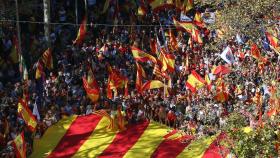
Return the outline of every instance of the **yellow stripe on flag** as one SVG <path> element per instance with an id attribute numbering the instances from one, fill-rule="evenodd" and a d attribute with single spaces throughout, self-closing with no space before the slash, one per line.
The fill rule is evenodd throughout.
<path id="1" fill-rule="evenodd" d="M 205 154 L 204 153 L 210 145 L 216 138 L 219 135 L 214 135 L 216 136 L 209 137 L 205 137 L 194 141 L 183 150 L 177 157 L 178 158 L 203 158 L 201 157 Z"/>
<path id="2" fill-rule="evenodd" d="M 165 126 L 160 125 L 159 123 L 151 122 L 145 131 L 141 136 L 134 146 L 124 155 L 124 158 L 142 158 L 151 157 L 151 156 L 159 145 L 164 139 L 164 137 L 167 133 L 167 127 Z"/>
<path id="3" fill-rule="evenodd" d="M 43 137 L 37 140 L 35 139 L 33 147 L 33 152 L 30 158 L 40 158 L 47 157 L 47 155 L 51 153 L 51 152 L 56 146 L 59 142 L 60 140 L 65 134 L 72 123 L 76 118 L 77 116 L 75 115 L 73 116 L 64 118 L 57 123 L 48 128 L 48 130 L 44 133 Z"/>
<path id="4" fill-rule="evenodd" d="M 103 117 L 100 121 L 91 135 L 84 143 L 76 153 L 73 157 L 79 158 L 84 157 L 96 157 L 102 153 L 111 143 L 115 137 L 117 133 L 110 130 L 106 129 L 110 122 L 107 117 Z"/>

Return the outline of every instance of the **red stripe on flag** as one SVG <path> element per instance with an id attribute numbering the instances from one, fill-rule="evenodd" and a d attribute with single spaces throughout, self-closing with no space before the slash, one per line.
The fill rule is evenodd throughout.
<path id="1" fill-rule="evenodd" d="M 223 146 L 221 145 L 221 141 L 226 138 L 226 134 L 225 133 L 221 133 L 216 139 L 209 147 L 205 152 L 202 158 L 222 158 L 226 157 L 229 153 L 229 150 Z"/>
<path id="2" fill-rule="evenodd" d="M 122 158 L 130 149 L 137 141 L 141 136 L 144 132 L 147 127 L 148 127 L 149 123 L 149 121 L 144 121 L 146 122 L 142 123 L 128 127 L 127 130 L 121 132 L 117 134 L 115 138 L 111 144 L 107 147 L 99 157 L 100 158 L 111 158 L 113 154 L 113 157 L 116 158 Z"/>
<path id="3" fill-rule="evenodd" d="M 88 138 L 92 133 L 98 124 L 102 117 L 101 117 L 97 115 L 89 115 L 85 116 L 80 116 L 76 118 L 76 119 L 71 125 L 63 137 L 57 145 L 56 147 L 48 157 L 49 158 L 65 158 L 72 157 L 78 150 L 82 145 Z"/>
<path id="4" fill-rule="evenodd" d="M 175 139 L 166 139 L 162 142 L 161 143 L 155 151 L 151 157 L 154 158 L 175 158 L 191 143 L 191 139 L 193 139 L 193 136 L 185 136 Z M 182 143 L 183 140 L 190 140 L 186 143 Z"/>

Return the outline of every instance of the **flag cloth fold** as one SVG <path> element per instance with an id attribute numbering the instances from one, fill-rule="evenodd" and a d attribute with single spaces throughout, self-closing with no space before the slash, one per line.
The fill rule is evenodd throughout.
<path id="1" fill-rule="evenodd" d="M 146 78 L 146 75 L 144 70 L 141 65 L 136 62 L 137 73 L 136 74 L 136 84 L 135 86 L 138 92 L 141 93 L 141 89 L 143 84 L 142 81 L 143 78 Z"/>
<path id="2" fill-rule="evenodd" d="M 177 21 L 174 17 L 173 19 L 173 22 L 176 27 L 178 28 L 182 28 L 186 31 L 191 34 L 193 29 L 197 29 L 195 25 L 191 22 L 181 22 Z"/>
<path id="3" fill-rule="evenodd" d="M 186 83 L 186 87 L 192 91 L 192 92 L 196 92 L 196 91 L 204 86 L 206 82 L 205 81 L 196 71 L 192 71 L 190 75 L 189 74 L 188 79 Z"/>
<path id="4" fill-rule="evenodd" d="M 49 48 L 43 53 L 42 57 L 42 61 L 45 66 L 46 67 L 50 70 L 53 69 L 53 60 L 50 48 Z"/>
<path id="5" fill-rule="evenodd" d="M 100 90 L 98 85 L 95 79 L 91 70 L 91 69 L 88 71 L 87 80 L 84 76 L 83 79 L 83 86 L 87 94 L 88 98 L 90 98 L 92 102 L 94 102 L 98 101 L 99 97 Z"/>
<path id="6" fill-rule="evenodd" d="M 24 138 L 24 134 L 23 132 L 17 136 L 16 137 L 12 142 L 12 146 L 14 147 L 15 151 L 16 158 L 26 158 L 26 146 Z"/>
<path id="7" fill-rule="evenodd" d="M 272 47 L 277 48 L 279 45 L 279 39 L 276 37 L 272 35 L 268 32 L 265 32 L 265 34 L 271 46 L 274 46 Z"/>
<path id="8" fill-rule="evenodd" d="M 220 54 L 221 58 L 229 64 L 233 64 L 235 60 L 231 49 L 228 45 L 221 54 L 221 56 Z"/>
<path id="9" fill-rule="evenodd" d="M 150 61 L 154 63 L 158 62 L 157 61 L 155 57 L 147 53 L 146 53 L 138 48 L 134 47 L 131 47 L 132 53 L 135 60 L 141 62 L 145 62 Z"/>
<path id="10" fill-rule="evenodd" d="M 73 41 L 73 44 L 81 45 L 85 37 L 87 30 L 87 16 L 84 16 L 84 17 L 80 26 L 79 29 L 76 39 Z"/>
<path id="11" fill-rule="evenodd" d="M 156 89 L 164 87 L 164 83 L 158 80 L 149 80 L 151 81 L 146 81 L 148 82 L 144 83 L 141 90 L 143 91 L 151 89 Z"/>
<path id="12" fill-rule="evenodd" d="M 107 65 L 109 74 L 107 86 L 107 97 L 110 99 L 114 98 L 113 97 L 112 92 L 113 90 L 116 96 L 117 92 L 117 89 L 120 88 L 124 88 L 124 96 L 128 96 L 128 78 L 122 75 L 121 75 L 119 71 L 115 69 L 111 69 L 113 68 L 109 65 Z"/>
<path id="13" fill-rule="evenodd" d="M 18 107 L 18 113 L 21 118 L 25 121 L 25 123 L 29 128 L 32 132 L 34 132 L 36 128 L 37 124 L 37 122 L 31 111 L 28 107 L 26 102 L 24 101 L 26 100 L 20 99 L 19 98 Z"/>

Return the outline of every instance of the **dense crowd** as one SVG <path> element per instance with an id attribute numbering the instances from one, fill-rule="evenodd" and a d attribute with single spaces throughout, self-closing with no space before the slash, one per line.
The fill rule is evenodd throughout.
<path id="1" fill-rule="evenodd" d="M 106 14 L 102 14 L 98 10 L 103 7 L 103 3 L 99 3 L 93 0 L 88 0 L 88 7 L 88 28 L 85 41 L 80 45 L 71 45 L 76 35 L 77 26 L 55 25 L 51 27 L 51 39 L 52 53 L 55 65 L 53 70 L 45 70 L 45 80 L 41 81 L 35 80 L 36 61 L 48 46 L 43 33 L 43 28 L 41 24 L 27 23 L 22 24 L 22 47 L 25 59 L 29 64 L 29 80 L 21 81 L 18 65 L 13 63 L 9 57 L 13 44 L 13 38 L 16 34 L 14 23 L 1 23 L 1 45 L 0 90 L 0 157 L 12 157 L 14 152 L 10 142 L 23 130 L 28 147 L 27 154 L 32 152 L 33 139 L 41 137 L 46 129 L 57 122 L 62 118 L 72 115 L 87 115 L 97 110 L 104 109 L 111 111 L 121 107 L 129 124 L 133 124 L 145 119 L 154 120 L 196 136 L 211 135 L 218 132 L 225 125 L 227 116 L 233 112 L 243 113 L 248 119 L 248 124 L 253 128 L 257 126 L 259 118 L 259 109 L 251 105 L 256 104 L 255 98 L 258 93 L 263 100 L 261 110 L 263 119 L 268 118 L 267 114 L 271 109 L 270 99 L 274 88 L 279 85 L 280 77 L 280 55 L 272 50 L 265 50 L 262 46 L 262 38 L 257 44 L 263 52 L 266 62 L 261 66 L 251 54 L 251 43 L 242 35 L 242 43 L 234 37 L 220 46 L 219 51 L 203 50 L 200 44 L 195 44 L 191 49 L 188 43 L 189 36 L 187 32 L 177 31 L 174 26 L 165 26 L 173 23 L 171 16 L 180 17 L 180 12 L 172 9 L 155 13 L 150 9 L 146 15 L 137 17 L 137 7 L 125 1 L 119 1 L 119 11 L 117 17 L 117 22 L 120 26 L 107 25 L 93 25 L 97 24 L 116 24 L 114 5 L 110 6 Z M 146 91 L 139 95 L 135 88 L 136 68 L 134 59 L 131 52 L 130 46 L 134 45 L 146 52 L 151 52 L 150 41 L 158 39 L 163 47 L 166 40 L 169 45 L 169 36 L 163 33 L 169 29 L 173 30 L 178 42 L 178 49 L 171 52 L 175 57 L 175 71 L 169 74 L 172 79 L 172 86 L 169 90 L 169 96 L 165 96 L 163 89 L 155 89 Z M 125 98 L 121 91 L 111 100 L 107 98 L 106 92 L 108 73 L 106 65 L 108 63 L 129 79 L 129 95 Z M 37 116 L 38 125 L 35 133 L 31 133 L 23 121 L 17 114 L 17 107 L 18 99 L 24 95 L 28 98 L 28 106 L 32 110 L 35 104 L 39 110 L 40 117 Z M 100 100 L 94 103 L 87 97 L 83 87 L 82 77 L 86 75 L 89 64 L 100 88 Z M 210 73 L 212 82 L 210 89 L 206 86 L 193 93 L 185 86 L 188 76 L 193 69 L 203 77 Z M 56 22 L 67 22 L 75 21 L 72 11 L 73 5 L 65 0 L 65 4 L 61 3 L 53 4 L 54 11 L 51 18 Z M 231 47 L 235 60 L 234 64 L 227 66 L 231 68 L 231 73 L 223 75 L 214 75 L 211 71 L 215 66 L 226 65 L 225 61 L 220 58 L 220 54 L 227 46 Z M 219 80 L 224 83 L 224 91 L 228 95 L 226 101 L 219 101 L 215 98 Z M 218 33 L 214 30 L 202 34 L 205 43 L 209 43 L 218 39 Z M 143 63 L 142 65 L 148 75 L 147 80 L 158 79 L 153 73 L 153 63 Z M 215 10 L 196 7 L 200 12 L 215 12 Z M 39 21 L 37 15 L 33 13 L 29 20 Z M 279 23 L 275 28 L 279 34 Z M 136 26 L 145 24 L 155 26 Z M 132 26 L 121 26 L 127 24 Z"/>

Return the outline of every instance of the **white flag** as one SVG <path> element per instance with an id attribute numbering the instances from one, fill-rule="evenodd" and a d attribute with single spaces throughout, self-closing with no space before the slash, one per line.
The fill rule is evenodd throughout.
<path id="1" fill-rule="evenodd" d="M 220 55 L 223 60 L 224 60 L 229 64 L 233 64 L 234 62 L 234 57 L 231 49 L 228 45 L 224 51 L 223 51 L 221 55 Z"/>
<path id="2" fill-rule="evenodd" d="M 35 115 L 38 121 L 40 121 L 40 115 L 38 111 L 37 104 L 35 102 L 33 109 L 33 113 L 32 111 L 33 115 Z"/>
<path id="3" fill-rule="evenodd" d="M 191 22 L 193 20 L 191 18 L 183 14 L 183 12 L 181 12 L 180 19 L 181 22 Z"/>

